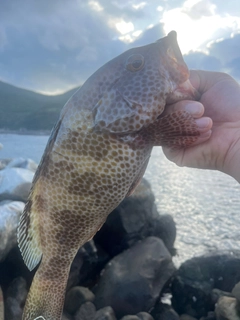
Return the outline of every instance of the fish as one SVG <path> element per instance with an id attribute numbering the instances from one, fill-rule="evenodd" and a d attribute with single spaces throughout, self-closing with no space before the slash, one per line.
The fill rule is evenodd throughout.
<path id="1" fill-rule="evenodd" d="M 42 158 L 34 177 L 29 197 L 20 219 L 18 230 L 18 243 L 24 262 L 30 271 L 38 266 L 30 288 L 23 312 L 23 320 L 61 320 L 67 281 L 71 264 L 79 248 L 92 238 L 104 223 L 109 213 L 126 197 L 131 195 L 143 176 L 154 146 L 187 147 L 193 144 L 200 134 L 194 119 L 187 112 L 179 111 L 164 115 L 166 105 L 182 99 L 196 100 L 198 94 L 189 81 L 189 71 L 178 46 L 176 32 L 172 31 L 166 36 L 151 44 L 130 49 L 107 63 L 95 72 L 68 101 L 63 108 L 58 121 L 53 129 Z"/>

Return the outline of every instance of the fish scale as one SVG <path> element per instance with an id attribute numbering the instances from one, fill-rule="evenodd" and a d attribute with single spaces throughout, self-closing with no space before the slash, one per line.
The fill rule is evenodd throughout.
<path id="1" fill-rule="evenodd" d="M 166 116 L 161 116 L 167 100 L 176 101 L 182 99 L 195 99 L 197 94 L 188 80 L 189 73 L 177 44 L 176 33 L 172 32 L 167 36 L 150 45 L 131 49 L 106 64 L 90 77 L 80 89 L 66 104 L 61 112 L 59 121 L 54 128 L 35 176 L 29 198 L 20 220 L 18 235 L 19 246 L 25 263 L 31 271 L 40 263 L 29 292 L 23 315 L 23 320 L 61 320 L 65 290 L 71 263 L 79 248 L 87 241 L 92 238 L 105 221 L 109 213 L 128 195 L 132 193 L 144 174 L 153 146 L 163 145 L 187 147 L 196 141 L 199 134 L 194 119 L 185 112 L 176 112 Z M 184 91 L 180 88 L 184 82 Z"/>

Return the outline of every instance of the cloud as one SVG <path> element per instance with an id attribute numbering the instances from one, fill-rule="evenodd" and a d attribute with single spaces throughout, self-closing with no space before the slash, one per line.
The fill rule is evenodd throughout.
<path id="1" fill-rule="evenodd" d="M 240 33 L 226 39 L 222 39 L 215 42 L 212 42 L 209 46 L 209 51 L 212 54 L 224 63 L 228 63 L 235 59 L 239 57 L 240 53 Z"/>
<path id="2" fill-rule="evenodd" d="M 3 50 L 3 49 L 7 43 L 7 39 L 6 34 L 4 30 L 0 28 L 0 51 Z"/>
<path id="3" fill-rule="evenodd" d="M 5 68 L 1 72 L 1 78 L 8 82 L 25 87 L 42 91 L 47 91 L 65 90 L 69 88 L 81 84 L 93 72 L 105 62 L 125 49 L 125 45 L 116 36 L 116 31 L 110 28 L 108 24 L 108 17 L 104 11 L 99 11 L 94 8 L 92 1 L 69 1 L 66 6 L 66 1 L 59 0 L 57 1 L 48 1 L 44 0 L 37 2 L 35 1 L 25 0 L 20 3 L 15 0 L 0 3 L 0 42 L 2 50 L 0 52 L 0 59 Z"/>
<path id="4" fill-rule="evenodd" d="M 226 72 L 232 75 L 236 80 L 240 81 L 240 33 L 226 39 L 219 40 L 211 42 L 211 43 L 208 47 L 208 53 L 200 52 L 191 52 L 183 57 L 190 69 L 201 69 L 205 70 Z"/>
<path id="5" fill-rule="evenodd" d="M 223 5 L 225 9 L 219 10 L 218 0 L 188 0 L 184 2 L 180 0 L 168 1 L 162 1 L 160 8 L 158 0 L 147 1 L 143 0 L 76 0 L 72 1 L 60 0 L 43 0 L 39 1 L 25 0 L 13 0 L 9 1 L 0 1 L 0 57 L 1 65 L 0 78 L 5 81 L 26 88 L 43 92 L 53 93 L 63 91 L 79 85 L 85 81 L 94 71 L 108 61 L 131 47 L 144 45 L 155 41 L 173 29 L 177 29 L 179 42 L 182 51 L 189 54 L 187 58 L 190 64 L 206 68 L 219 68 L 233 72 L 234 66 L 230 63 L 237 63 L 238 54 L 234 52 L 233 47 L 228 50 L 215 43 L 217 39 L 226 38 L 240 30 L 240 18 L 236 17 L 233 6 Z M 199 48 L 206 54 L 188 53 Z M 235 5 L 240 11 L 240 2 Z M 213 41 L 208 46 L 209 41 Z"/>
<path id="6" fill-rule="evenodd" d="M 66 90 L 81 84 L 97 69 L 106 62 L 126 50 L 131 46 L 149 43 L 156 40 L 163 35 L 162 28 L 155 27 L 150 30 L 145 31 L 151 22 L 158 24 L 158 18 L 151 8 L 158 6 L 158 1 L 152 1 L 150 6 L 148 2 L 134 1 L 84 0 L 67 1 L 61 0 L 44 0 L 38 1 L 26 0 L 20 1 L 12 0 L 0 3 L 0 49 L 0 58 L 3 68 L 0 75 L 1 79 L 16 85 L 43 92 L 55 92 Z M 129 43 L 139 39 L 134 45 Z"/>
<path id="7" fill-rule="evenodd" d="M 217 41 L 213 43 L 209 46 L 209 52 L 219 60 L 222 64 L 222 71 L 228 72 L 229 73 L 238 80 L 240 81 L 240 33 L 235 35 L 231 37 L 226 39 L 222 39 L 221 41 Z"/>
<path id="8" fill-rule="evenodd" d="M 199 69 L 213 71 L 221 71 L 223 67 L 221 61 L 216 58 L 216 57 L 206 54 L 202 52 L 190 52 L 189 54 L 184 56 L 184 59 L 190 69 Z"/>
<path id="9" fill-rule="evenodd" d="M 215 14 L 216 6 L 211 1 L 207 0 L 187 0 L 186 2 L 185 0 L 182 10 L 182 12 L 189 16 L 190 18 L 195 19 L 200 19 L 203 17 L 207 17 L 211 16 Z"/>

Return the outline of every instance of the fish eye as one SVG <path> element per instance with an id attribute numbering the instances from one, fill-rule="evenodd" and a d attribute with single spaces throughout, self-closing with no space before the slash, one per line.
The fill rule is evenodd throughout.
<path id="1" fill-rule="evenodd" d="M 128 70 L 133 72 L 138 71 L 142 69 L 144 65 L 144 57 L 140 54 L 134 54 L 130 56 L 129 56 L 126 63 L 126 67 Z"/>

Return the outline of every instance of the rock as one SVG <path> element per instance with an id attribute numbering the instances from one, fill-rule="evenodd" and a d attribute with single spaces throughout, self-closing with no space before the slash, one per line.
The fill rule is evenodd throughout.
<path id="1" fill-rule="evenodd" d="M 123 317 L 122 316 L 121 320 L 139 320 L 138 316 L 134 315 L 127 315 Z"/>
<path id="2" fill-rule="evenodd" d="M 89 240 L 82 248 L 80 248 L 71 266 L 69 277 L 68 281 L 67 290 L 74 286 L 82 285 L 80 286 L 90 287 L 94 286 L 98 278 L 101 271 L 106 264 L 110 259 L 109 255 L 100 247 L 98 245 L 96 246 L 93 240 Z"/>
<path id="3" fill-rule="evenodd" d="M 23 278 L 19 277 L 19 278 L 14 279 L 10 285 L 6 293 L 5 312 L 5 320 L 21 320 L 22 318 L 23 306 L 25 302 L 27 295 L 27 287 L 26 282 Z"/>
<path id="4" fill-rule="evenodd" d="M 115 316 L 114 310 L 110 307 L 109 306 L 98 310 L 95 315 L 94 320 L 117 320 Z"/>
<path id="5" fill-rule="evenodd" d="M 91 302 L 87 302 L 83 304 L 82 304 L 78 311 L 77 311 L 75 315 L 74 320 L 93 320 L 95 316 L 96 312 L 96 309 L 93 303 Z"/>
<path id="6" fill-rule="evenodd" d="M 206 317 L 201 317 L 200 320 L 216 320 L 215 313 L 216 312 L 211 311 L 209 312 L 208 313 Z"/>
<path id="7" fill-rule="evenodd" d="M 4 202 L 0 202 L 0 261 L 3 261 L 6 256 L 11 249 L 15 246 L 17 245 L 17 228 L 21 212 L 22 212 L 25 204 L 22 202 L 16 201 L 10 202 L 12 201 L 2 201 Z"/>
<path id="8" fill-rule="evenodd" d="M 164 243 L 166 247 L 173 256 L 176 254 L 176 249 L 174 248 L 174 244 L 176 237 L 176 225 L 171 215 L 160 215 L 153 219 L 152 222 L 153 228 L 149 235 L 158 237 L 163 240 Z"/>
<path id="9" fill-rule="evenodd" d="M 138 318 L 141 320 L 155 320 L 153 318 L 149 313 L 145 312 L 141 312 L 137 313 Z"/>
<path id="10" fill-rule="evenodd" d="M 107 265 L 97 285 L 93 290 L 95 294 L 95 304 L 98 309 L 106 306 L 110 306 L 114 309 L 117 319 L 128 314 L 135 314 L 142 311 L 148 312 L 154 305 L 163 287 L 172 275 L 175 269 L 168 251 L 164 245 L 161 239 L 154 237 L 148 237 L 112 259 Z"/>
<path id="11" fill-rule="evenodd" d="M 0 171 L 0 201 L 5 200 L 13 200 L 26 201 L 31 187 L 32 181 L 34 174 L 32 171 L 26 169 L 20 168 L 4 168 L 6 169 Z"/>
<path id="12" fill-rule="evenodd" d="M 156 305 L 151 313 L 151 314 L 155 320 L 178 320 L 180 319 L 179 316 L 171 306 L 167 304 L 164 304 L 160 302 Z"/>
<path id="13" fill-rule="evenodd" d="M 161 238 L 170 252 L 172 250 L 176 235 L 176 226 L 171 216 L 160 216 L 155 205 L 155 199 L 149 183 L 144 178 L 131 197 L 125 198 L 121 203 L 108 217 L 104 225 L 94 237 L 95 242 L 99 244 L 103 249 L 113 257 L 114 256 L 127 249 L 138 241 L 150 236 L 155 236 Z"/>
<path id="14" fill-rule="evenodd" d="M 233 297 L 233 295 L 231 293 L 217 289 L 216 288 L 212 290 L 211 295 L 211 299 L 213 304 L 215 305 L 218 301 L 220 297 L 225 296 Z"/>
<path id="15" fill-rule="evenodd" d="M 63 313 L 62 316 L 61 320 L 72 320 L 73 319 L 69 314 Z"/>
<path id="16" fill-rule="evenodd" d="M 25 279 L 26 279 L 28 287 L 30 286 L 34 273 L 35 272 L 30 272 L 24 263 L 19 249 L 16 245 L 7 255 L 5 259 L 0 263 L 0 282 L 4 296 L 5 298 L 7 294 L 7 291 L 13 280 L 14 279 L 21 277 Z"/>
<path id="17" fill-rule="evenodd" d="M 208 311 L 214 310 L 214 303 L 211 298 L 212 290 L 215 288 L 225 291 L 230 292 L 235 284 L 240 281 L 240 251 L 233 251 L 231 254 L 223 252 L 224 253 L 217 253 L 193 258 L 182 264 L 176 274 L 172 283 L 172 301 L 173 307 L 180 315 L 185 313 L 197 318 L 205 317 Z"/>
<path id="18" fill-rule="evenodd" d="M 187 314 L 183 314 L 180 316 L 180 320 L 198 320 L 196 318 L 191 316 Z"/>
<path id="19" fill-rule="evenodd" d="M 75 287 L 74 287 L 68 291 L 68 292 L 65 299 L 65 310 L 70 314 L 74 314 L 79 308 L 82 304 L 88 301 L 92 302 L 93 301 L 95 297 L 93 293 L 87 288 L 79 286 Z"/>
<path id="20" fill-rule="evenodd" d="M 3 170 L 12 160 L 13 159 L 0 159 L 0 170 Z"/>
<path id="21" fill-rule="evenodd" d="M 240 301 L 240 282 L 238 282 L 234 287 L 232 291 L 232 295 L 239 301 Z"/>
<path id="22" fill-rule="evenodd" d="M 222 296 L 224 297 L 220 297 L 215 309 L 216 317 L 217 320 L 240 320 L 240 316 L 238 306 L 237 308 L 238 302 L 237 304 L 237 299 L 233 297 L 228 297 Z"/>
<path id="23" fill-rule="evenodd" d="M 35 172 L 38 166 L 38 164 L 31 159 L 17 158 L 16 158 L 12 160 L 7 164 L 7 168 L 13 168 L 13 167 L 26 169 L 31 171 L 34 172 Z"/>
<path id="24" fill-rule="evenodd" d="M 0 286 L 0 320 L 4 320 L 4 303 L 3 294 Z"/>

